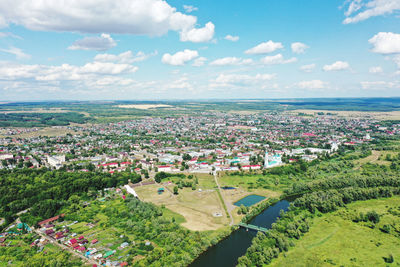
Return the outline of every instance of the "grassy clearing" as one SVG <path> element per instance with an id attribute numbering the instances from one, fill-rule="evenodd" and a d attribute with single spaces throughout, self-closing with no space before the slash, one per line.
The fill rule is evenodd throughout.
<path id="1" fill-rule="evenodd" d="M 333 265 L 342 266 L 398 266 L 400 262 L 400 243 L 399 234 L 395 232 L 387 233 L 382 232 L 379 228 L 386 224 L 400 225 L 400 217 L 392 215 L 388 211 L 390 207 L 398 209 L 400 205 L 400 197 L 396 196 L 388 199 L 380 199 L 356 202 L 348 205 L 347 207 L 331 213 L 315 218 L 309 232 L 304 235 L 296 244 L 294 248 L 290 249 L 286 254 L 273 261 L 271 265 L 276 266 L 329 266 Z M 362 222 L 356 223 L 347 217 L 351 213 L 367 212 L 373 210 L 379 213 L 381 220 L 372 229 L 372 223 L 366 223 Z M 390 264 L 385 263 L 383 258 L 388 256 L 390 252 L 394 258 L 394 263 Z"/>
<path id="2" fill-rule="evenodd" d="M 46 136 L 50 137 L 55 136 L 64 136 L 69 133 L 70 134 L 79 134 L 81 133 L 70 129 L 69 129 L 62 127 L 52 128 L 54 127 L 43 127 L 45 128 L 40 128 L 36 131 L 27 132 L 23 132 L 19 134 L 14 135 L 11 137 L 20 138 L 30 138 L 42 136 Z M 6 136 L 8 135 L 4 134 L 2 135 Z"/>
<path id="3" fill-rule="evenodd" d="M 228 220 L 225 216 L 219 217 L 214 217 L 214 213 L 219 213 L 224 214 L 223 208 L 217 193 L 214 189 L 202 189 L 202 191 L 196 190 L 189 188 L 180 189 L 178 195 L 173 195 L 172 192 L 174 184 L 163 186 L 169 188 L 163 194 L 158 194 L 157 190 L 161 185 L 154 185 L 148 185 L 135 188 L 136 192 L 143 201 L 151 202 L 159 206 L 163 205 L 168 209 L 184 217 L 184 222 L 181 220 L 181 225 L 191 230 L 198 231 L 216 230 L 229 224 Z"/>
<path id="4" fill-rule="evenodd" d="M 231 186 L 236 187 L 244 191 L 255 193 L 255 192 L 259 192 L 263 195 L 273 193 L 271 192 L 276 192 L 280 193 L 292 183 L 287 175 L 278 175 L 268 174 L 264 175 L 256 173 L 249 175 L 231 175 L 223 174 L 219 179 L 221 187 L 227 186 Z"/>
<path id="5" fill-rule="evenodd" d="M 368 163 L 375 164 L 384 165 L 388 166 L 392 163 L 389 161 L 385 160 L 386 156 L 389 154 L 393 156 L 393 155 L 397 155 L 397 153 L 393 151 L 379 151 L 373 150 L 371 155 L 365 158 L 360 159 L 355 161 L 355 164 L 358 165 L 363 165 Z"/>

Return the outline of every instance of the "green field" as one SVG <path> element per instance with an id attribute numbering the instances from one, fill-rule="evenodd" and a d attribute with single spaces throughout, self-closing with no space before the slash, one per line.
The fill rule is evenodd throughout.
<path id="1" fill-rule="evenodd" d="M 355 202 L 335 212 L 326 214 L 315 218 L 309 232 L 304 235 L 301 239 L 295 242 L 295 247 L 290 249 L 285 254 L 281 254 L 278 259 L 274 260 L 271 264 L 273 266 L 381 266 L 400 266 L 400 242 L 398 230 L 400 226 L 400 197 L 396 196 L 388 199 L 379 199 Z M 380 216 L 380 221 L 376 224 L 369 222 L 353 222 L 351 218 L 355 214 L 362 212 L 364 213 L 375 210 Z M 392 225 L 392 229 L 389 233 L 385 233 L 379 229 L 386 225 Z M 384 262 L 384 258 L 389 256 L 391 253 L 394 258 L 394 262 L 390 264 Z"/>

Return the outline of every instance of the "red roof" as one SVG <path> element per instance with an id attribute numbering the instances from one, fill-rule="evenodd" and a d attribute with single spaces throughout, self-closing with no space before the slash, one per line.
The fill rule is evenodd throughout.
<path id="1" fill-rule="evenodd" d="M 64 214 L 60 214 L 62 215 L 58 215 L 54 217 L 47 219 L 38 223 L 38 225 L 42 226 L 43 225 L 48 223 L 51 222 L 58 220 L 60 217 L 64 217 Z"/>
<path id="2" fill-rule="evenodd" d="M 69 242 L 72 244 L 76 244 L 77 242 L 77 240 L 75 239 L 71 239 Z"/>
<path id="3" fill-rule="evenodd" d="M 94 244 L 98 242 L 98 241 L 99 240 L 95 239 L 90 242 L 93 244 Z"/>

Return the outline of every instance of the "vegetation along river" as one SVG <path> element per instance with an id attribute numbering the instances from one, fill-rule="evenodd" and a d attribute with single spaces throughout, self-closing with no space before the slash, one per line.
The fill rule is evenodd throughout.
<path id="1" fill-rule="evenodd" d="M 230 267 L 236 266 L 238 258 L 245 254 L 246 250 L 250 247 L 252 240 L 256 235 L 256 232 L 251 230 L 246 231 L 246 229 L 240 228 L 232 233 L 231 235 L 206 251 L 197 258 L 189 267 Z M 281 210 L 287 211 L 290 203 L 286 200 L 282 200 L 269 207 L 249 222 L 251 224 L 269 229 L 279 216 Z"/>

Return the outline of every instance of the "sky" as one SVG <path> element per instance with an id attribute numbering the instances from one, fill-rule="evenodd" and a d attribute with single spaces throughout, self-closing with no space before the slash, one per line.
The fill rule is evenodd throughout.
<path id="1" fill-rule="evenodd" d="M 0 101 L 80 100 L 162 100 L 185 99 L 251 99 L 327 97 L 387 97 L 400 96 L 400 0 L 265 0 L 253 1 L 223 0 L 176 0 L 172 1 L 150 0 L 77 0 L 61 1 L 1 0 L 0 5 Z"/>

